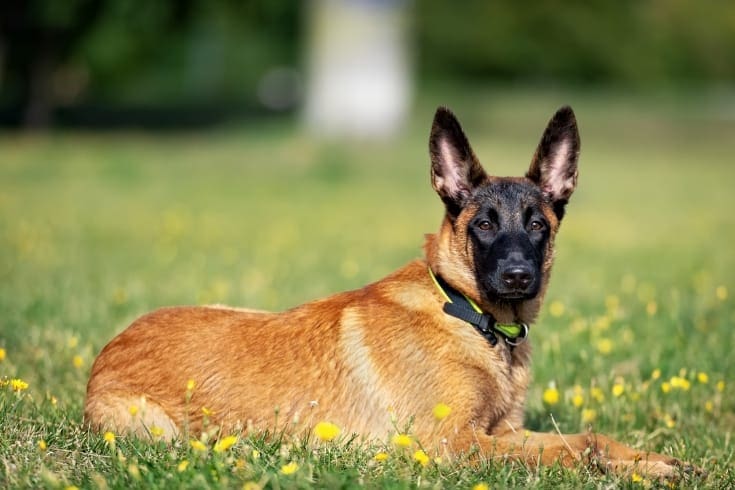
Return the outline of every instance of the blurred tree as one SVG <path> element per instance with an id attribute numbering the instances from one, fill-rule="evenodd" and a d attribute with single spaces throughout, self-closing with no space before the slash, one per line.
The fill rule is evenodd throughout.
<path id="1" fill-rule="evenodd" d="M 53 107 L 52 82 L 56 68 L 72 54 L 82 39 L 94 25 L 103 9 L 106 0 L 67 0 L 62 2 L 51 0 L 4 0 L 0 5 L 0 44 L 4 57 L 4 71 L 9 79 L 8 85 L 15 90 L 14 99 L 20 110 L 25 125 L 35 127 L 48 125 Z"/>

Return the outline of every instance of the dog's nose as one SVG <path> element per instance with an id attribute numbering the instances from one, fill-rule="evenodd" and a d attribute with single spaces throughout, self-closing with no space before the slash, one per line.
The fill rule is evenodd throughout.
<path id="1" fill-rule="evenodd" d="M 501 278 L 504 284 L 508 289 L 521 291 L 527 289 L 533 279 L 531 271 L 527 266 L 517 265 L 513 265 L 504 270 L 501 275 Z"/>

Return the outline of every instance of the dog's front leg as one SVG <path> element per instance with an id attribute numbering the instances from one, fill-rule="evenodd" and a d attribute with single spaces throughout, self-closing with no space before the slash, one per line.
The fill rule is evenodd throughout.
<path id="1" fill-rule="evenodd" d="M 606 436 L 592 433 L 568 434 L 529 432 L 521 430 L 497 436 L 492 436 L 469 431 L 452 439 L 450 449 L 456 453 L 465 453 L 475 448 L 479 449 L 481 455 L 493 460 L 504 459 L 518 460 L 531 467 L 559 463 L 566 467 L 590 466 L 605 471 L 612 471 L 619 474 L 638 474 L 656 478 L 670 478 L 680 476 L 683 471 L 697 470 L 674 458 L 656 453 L 635 450 Z"/>

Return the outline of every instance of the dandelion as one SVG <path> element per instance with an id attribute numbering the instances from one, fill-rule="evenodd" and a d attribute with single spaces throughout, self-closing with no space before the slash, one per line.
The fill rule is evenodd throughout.
<path id="1" fill-rule="evenodd" d="M 177 471 L 180 473 L 185 472 L 189 465 L 189 461 L 185 459 L 184 458 L 177 466 Z"/>
<path id="2" fill-rule="evenodd" d="M 64 486 L 64 490 L 79 490 L 79 488 L 77 486 L 73 485 L 69 485 L 65 487 Z"/>
<path id="3" fill-rule="evenodd" d="M 72 360 L 73 366 L 78 369 L 82 367 L 84 363 L 84 362 L 83 358 L 79 355 L 75 355 Z"/>
<path id="4" fill-rule="evenodd" d="M 658 308 L 656 302 L 651 300 L 646 305 L 646 311 L 648 315 L 652 317 L 656 314 Z"/>
<path id="5" fill-rule="evenodd" d="M 295 462 L 291 462 L 282 466 L 280 470 L 281 473 L 285 475 L 289 475 L 293 474 L 299 469 L 299 465 Z"/>
<path id="6" fill-rule="evenodd" d="M 724 392 L 725 386 L 725 382 L 722 380 L 721 380 L 717 382 L 716 387 L 717 391 L 720 392 Z"/>
<path id="7" fill-rule="evenodd" d="M 151 436 L 155 439 L 159 438 L 163 436 L 165 432 L 163 428 L 156 426 L 151 426 L 149 430 Z"/>
<path id="8" fill-rule="evenodd" d="M 592 387 L 590 391 L 590 394 L 593 399 L 599 403 L 602 403 L 605 399 L 605 397 L 603 391 L 598 387 Z"/>
<path id="9" fill-rule="evenodd" d="M 139 410 L 138 406 L 136 405 L 131 405 L 128 410 L 131 416 L 134 417 L 138 414 Z"/>
<path id="10" fill-rule="evenodd" d="M 45 440 L 41 439 L 42 440 L 39 440 L 37 444 L 40 451 L 46 451 L 47 447 L 47 444 Z"/>
<path id="11" fill-rule="evenodd" d="M 6 351 L 4 348 L 0 348 L 0 362 L 4 361 L 6 357 Z"/>
<path id="12" fill-rule="evenodd" d="M 221 453 L 227 450 L 235 444 L 237 443 L 238 439 L 235 435 L 230 435 L 225 437 L 219 441 L 215 444 L 213 449 L 215 453 Z"/>
<path id="13" fill-rule="evenodd" d="M 385 452 L 379 452 L 374 455 L 374 460 L 380 462 L 386 461 L 389 457 L 389 455 Z"/>
<path id="14" fill-rule="evenodd" d="M 413 459 L 423 466 L 427 466 L 430 460 L 428 456 L 424 451 L 419 449 L 419 450 L 415 451 L 413 455 Z"/>
<path id="15" fill-rule="evenodd" d="M 677 388 L 685 391 L 689 390 L 691 385 L 690 381 L 685 378 L 678 376 L 673 376 L 669 381 L 672 388 Z"/>
<path id="16" fill-rule="evenodd" d="M 643 478 L 642 476 L 637 473 L 634 472 L 631 476 L 631 481 L 634 483 L 642 483 L 644 479 Z"/>
<path id="17" fill-rule="evenodd" d="M 213 411 L 208 408 L 203 406 L 201 409 L 202 413 L 205 417 L 211 417 L 214 413 Z"/>
<path id="18" fill-rule="evenodd" d="M 618 397 L 619 397 L 624 393 L 625 389 L 624 385 L 621 383 L 615 383 L 612 388 L 612 392 L 613 396 Z"/>
<path id="19" fill-rule="evenodd" d="M 584 398 L 582 394 L 574 394 L 572 398 L 572 405 L 576 408 L 577 408 L 581 407 L 584 403 Z"/>
<path id="20" fill-rule="evenodd" d="M 478 483 L 472 487 L 472 490 L 489 490 L 489 486 L 485 483 Z"/>
<path id="21" fill-rule="evenodd" d="M 187 382 L 186 387 L 186 391 L 188 392 L 192 392 L 194 389 L 196 385 L 195 381 L 193 379 L 189 379 Z"/>
<path id="22" fill-rule="evenodd" d="M 193 439 L 191 440 L 190 441 L 190 445 L 193 450 L 200 452 L 205 452 L 207 449 L 206 445 L 204 445 L 201 441 Z"/>
<path id="23" fill-rule="evenodd" d="M 253 449 L 251 453 L 252 460 L 253 459 L 259 459 L 261 454 L 260 453 L 258 450 L 254 449 Z"/>
<path id="24" fill-rule="evenodd" d="M 249 482 L 244 483 L 242 489 L 243 490 L 261 490 L 262 487 L 257 482 L 251 481 L 247 481 Z"/>
<path id="25" fill-rule="evenodd" d="M 702 384 L 707 384 L 709 380 L 707 373 L 703 372 L 699 372 L 697 375 L 697 380 Z"/>
<path id="26" fill-rule="evenodd" d="M 554 405 L 558 403 L 560 397 L 559 392 L 554 385 L 546 388 L 543 394 L 542 398 L 544 403 L 548 405 Z"/>
<path id="27" fill-rule="evenodd" d="M 111 446 L 114 446 L 116 439 L 116 435 L 112 432 L 109 431 L 104 433 L 103 438 L 106 443 Z"/>
<path id="28" fill-rule="evenodd" d="M 552 316 L 557 318 L 562 316 L 564 314 L 565 308 L 564 304 L 560 300 L 552 301 L 549 307 L 549 311 Z"/>
<path id="29" fill-rule="evenodd" d="M 321 422 L 317 423 L 313 430 L 314 434 L 322 441 L 326 442 L 331 441 L 337 437 L 338 437 L 341 432 L 340 428 L 336 425 L 331 422 Z"/>
<path id="30" fill-rule="evenodd" d="M 10 382 L 11 389 L 16 392 L 20 392 L 25 390 L 30 386 L 26 382 L 20 379 L 11 379 Z"/>
<path id="31" fill-rule="evenodd" d="M 451 414 L 451 407 L 443 403 L 439 403 L 433 407 L 433 414 L 436 420 L 440 421 L 444 419 Z"/>
<path id="32" fill-rule="evenodd" d="M 676 426 L 676 422 L 669 414 L 665 414 L 664 419 L 665 424 L 667 428 L 673 428 Z"/>
<path id="33" fill-rule="evenodd" d="M 657 368 L 652 372 L 651 377 L 652 380 L 656 380 L 660 378 L 661 374 L 661 373 L 660 369 Z"/>
<path id="34" fill-rule="evenodd" d="M 723 301 L 727 299 L 728 293 L 727 288 L 723 285 L 717 287 L 715 291 L 717 299 L 721 301 Z"/>
<path id="35" fill-rule="evenodd" d="M 597 350 L 602 354 L 608 354 L 612 351 L 613 347 L 613 343 L 611 339 L 607 338 L 603 338 L 597 341 Z"/>
<path id="36" fill-rule="evenodd" d="M 665 381 L 661 384 L 661 389 L 663 393 L 669 393 L 671 389 L 671 385 L 669 382 Z"/>
<path id="37" fill-rule="evenodd" d="M 412 446 L 413 441 L 410 435 L 404 434 L 397 434 L 392 437 L 392 443 L 399 447 L 406 448 Z"/>
<path id="38" fill-rule="evenodd" d="M 583 409 L 582 412 L 581 416 L 583 424 L 584 423 L 590 423 L 594 421 L 596 419 L 597 415 L 596 410 L 592 409 Z"/>

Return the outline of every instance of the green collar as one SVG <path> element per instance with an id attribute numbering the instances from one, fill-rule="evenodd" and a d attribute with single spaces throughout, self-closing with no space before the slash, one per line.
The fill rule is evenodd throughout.
<path id="1" fill-rule="evenodd" d="M 507 344 L 514 347 L 526 340 L 528 333 L 528 326 L 524 323 L 499 323 L 490 313 L 484 313 L 478 305 L 470 298 L 453 288 L 440 277 L 435 275 L 429 267 L 429 275 L 439 291 L 447 301 L 442 309 L 448 314 L 472 324 L 485 339 L 493 346 L 497 344 L 497 334 L 501 335 Z"/>

